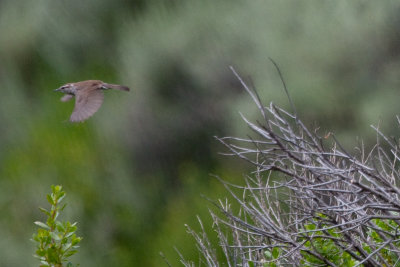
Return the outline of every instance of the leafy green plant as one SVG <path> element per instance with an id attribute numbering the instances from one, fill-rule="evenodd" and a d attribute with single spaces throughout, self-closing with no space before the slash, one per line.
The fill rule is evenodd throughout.
<path id="1" fill-rule="evenodd" d="M 270 250 L 266 250 L 264 253 L 265 258 L 267 261 L 271 261 L 276 260 L 278 259 L 281 252 L 279 248 L 277 247 L 275 247 Z M 263 267 L 277 267 L 278 265 L 274 262 L 267 262 L 269 263 L 264 263 Z"/>
<path id="2" fill-rule="evenodd" d="M 304 242 L 304 247 L 299 250 L 303 258 L 300 261 L 301 266 L 322 266 L 326 263 L 314 254 L 308 253 L 311 251 L 315 251 L 325 260 L 336 266 L 344 266 L 351 267 L 359 265 L 359 261 L 343 249 L 346 246 L 340 246 L 333 241 L 342 239 L 344 235 L 320 221 L 314 219 L 315 223 L 304 224 L 305 235 L 299 240 Z M 368 237 L 370 237 L 370 243 L 364 242 L 362 244 L 363 249 L 371 254 L 374 250 L 373 246 L 378 246 L 382 245 L 384 241 L 382 237 L 382 233 L 392 234 L 393 236 L 397 236 L 398 227 L 395 221 L 391 220 L 373 219 L 374 227 L 369 229 L 367 232 Z M 384 246 L 374 257 L 376 260 L 383 259 L 392 266 L 400 266 L 399 259 L 396 254 Z M 272 267 L 279 266 L 273 261 L 278 261 L 279 255 L 285 252 L 277 246 L 273 248 L 265 251 L 264 254 L 265 258 L 268 262 L 263 265 L 263 267 Z M 393 243 L 395 248 L 400 248 L 400 242 L 397 241 Z M 324 214 L 318 214 L 318 218 L 324 218 Z M 249 266 L 256 266 L 253 262 L 249 262 Z M 360 252 L 355 254 L 360 257 Z M 317 230 L 326 228 L 328 230 Z"/>
<path id="3" fill-rule="evenodd" d="M 41 207 L 40 209 L 47 217 L 46 223 L 40 221 L 36 221 L 35 224 L 40 227 L 37 232 L 33 236 L 32 240 L 36 243 L 37 250 L 35 256 L 41 261 L 41 266 L 62 267 L 63 263 L 67 262 L 66 266 L 71 267 L 73 266 L 71 262 L 68 262 L 68 258 L 77 252 L 78 244 L 82 239 L 81 237 L 77 237 L 75 233 L 77 229 L 76 222 L 71 224 L 68 220 L 64 222 L 57 220 L 60 212 L 64 210 L 66 204 L 61 206 L 60 203 L 64 198 L 66 194 L 60 185 L 55 186 L 51 186 L 52 193 L 47 195 L 47 200 L 51 206 L 50 210 L 47 210 Z"/>
<path id="4" fill-rule="evenodd" d="M 334 229 L 323 223 L 316 221 L 317 225 L 314 223 L 306 224 L 304 227 L 306 232 L 302 241 L 307 240 L 304 244 L 304 250 L 301 250 L 301 254 L 304 258 L 300 261 L 303 266 L 311 266 L 324 264 L 324 262 L 313 254 L 309 253 L 309 251 L 314 251 L 321 256 L 326 260 L 338 266 L 346 266 L 350 267 L 358 264 L 358 261 L 352 257 L 349 253 L 343 250 L 344 246 L 340 247 L 334 240 L 339 240 L 343 238 L 343 235 L 339 233 Z M 324 217 L 324 214 L 318 214 L 318 217 Z M 320 231 L 317 229 L 324 229 L 327 228 L 327 230 Z"/>

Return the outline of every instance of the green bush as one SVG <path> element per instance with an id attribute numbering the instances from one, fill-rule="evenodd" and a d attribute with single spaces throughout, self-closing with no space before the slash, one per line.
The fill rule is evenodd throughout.
<path id="1" fill-rule="evenodd" d="M 66 204 L 61 206 L 60 203 L 66 195 L 61 186 L 57 185 L 58 186 L 51 186 L 52 193 L 47 195 L 47 200 L 51 206 L 50 211 L 43 208 L 39 208 L 47 217 L 46 222 L 36 221 L 35 224 L 40 227 L 35 235 L 34 233 L 32 239 L 36 244 L 36 248 L 37 248 L 35 256 L 40 260 L 41 266 L 62 267 L 63 263 L 67 262 L 66 266 L 73 267 L 72 263 L 68 261 L 68 258 L 77 252 L 78 245 L 82 239 L 81 237 L 77 237 L 75 233 L 77 230 L 77 223 L 71 223 L 68 221 L 62 221 L 58 220 L 60 213 L 65 209 Z"/>

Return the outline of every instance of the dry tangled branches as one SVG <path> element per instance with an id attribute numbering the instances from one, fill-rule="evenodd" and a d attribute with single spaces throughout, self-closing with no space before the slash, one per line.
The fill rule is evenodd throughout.
<path id="1" fill-rule="evenodd" d="M 307 128 L 298 117 L 272 104 L 266 108 L 261 102 L 256 92 L 248 87 L 234 70 L 232 69 L 261 112 L 262 122 L 254 123 L 241 116 L 257 137 L 252 138 L 238 138 L 232 137 L 218 138 L 228 149 L 230 155 L 234 155 L 251 163 L 255 168 L 254 172 L 246 177 L 244 186 L 233 185 L 220 180 L 240 206 L 240 213 L 233 213 L 228 202 L 220 201 L 214 204 L 219 208 L 219 212 L 210 211 L 214 221 L 214 228 L 218 234 L 222 255 L 217 255 L 205 233 L 197 233 L 188 228 L 190 232 L 195 238 L 202 256 L 199 265 L 216 266 L 400 266 L 400 174 L 398 169 L 399 145 L 375 129 L 380 137 L 373 149 L 367 153 L 361 147 L 355 157 L 341 148 L 333 135 L 322 137 Z M 195 265 L 181 258 L 186 267 Z M 334 144 L 327 147 L 328 141 Z"/>

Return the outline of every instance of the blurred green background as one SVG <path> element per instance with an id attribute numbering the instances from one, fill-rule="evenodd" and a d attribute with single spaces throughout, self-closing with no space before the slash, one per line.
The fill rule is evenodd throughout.
<path id="1" fill-rule="evenodd" d="M 210 231 L 209 205 L 199 194 L 204 194 L 213 199 L 224 198 L 225 193 L 220 184 L 208 175 L 212 173 L 238 183 L 249 166 L 219 155 L 224 149 L 212 136 L 246 135 L 249 131 L 238 115 L 239 110 L 251 118 L 257 118 L 257 110 L 228 68 L 232 64 L 247 80 L 251 79 L 266 104 L 271 101 L 285 107 L 289 106 L 277 73 L 268 58 L 273 58 L 280 66 L 300 116 L 310 127 L 317 127 L 322 135 L 332 130 L 351 152 L 360 138 L 369 146 L 376 138 L 370 124 L 378 124 L 388 135 L 398 135 L 398 125 L 394 116 L 399 113 L 400 86 L 400 11 L 398 1 L 292 1 L 188 0 L 184 1 L 74 0 L 1 0 L 0 8 L 0 266 L 39 266 L 33 257 L 34 245 L 29 239 L 36 228 L 33 222 L 44 218 L 37 207 L 48 207 L 45 198 L 52 184 L 62 184 L 67 193 L 67 207 L 63 218 L 79 223 L 79 235 L 84 237 L 79 253 L 72 260 L 82 266 L 164 266 L 161 250 L 175 267 L 180 263 L 175 247 L 186 257 L 194 260 L 199 256 L 192 238 L 187 234 L 183 224 L 189 224 L 197 230 L 196 215 L 200 215 Z M 131 87 L 131 92 L 106 92 L 105 101 L 100 110 L 86 122 L 78 124 L 67 123 L 74 103 L 60 103 L 61 94 L 51 91 L 63 84 L 88 79 L 98 79 Z"/>

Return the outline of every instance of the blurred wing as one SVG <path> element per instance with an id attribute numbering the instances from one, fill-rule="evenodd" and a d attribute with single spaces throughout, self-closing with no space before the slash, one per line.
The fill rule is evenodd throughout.
<path id="1" fill-rule="evenodd" d="M 65 95 L 60 99 L 62 102 L 66 102 L 70 100 L 75 96 L 67 94 Z"/>
<path id="2" fill-rule="evenodd" d="M 74 109 L 70 119 L 71 122 L 79 122 L 85 120 L 90 117 L 99 109 L 102 104 L 104 96 L 101 90 L 94 90 L 87 93 L 78 93 L 76 96 L 76 100 Z"/>

